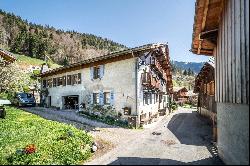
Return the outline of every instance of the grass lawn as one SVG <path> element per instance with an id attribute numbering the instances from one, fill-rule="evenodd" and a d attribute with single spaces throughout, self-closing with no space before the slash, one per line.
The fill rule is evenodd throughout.
<path id="1" fill-rule="evenodd" d="M 46 62 L 44 61 L 43 60 L 30 57 L 24 55 L 16 54 L 15 55 L 16 59 L 17 57 L 17 62 L 20 64 L 32 65 L 36 66 L 40 66 L 44 63 Z M 56 68 L 61 67 L 61 66 L 55 63 L 49 63 L 51 64 L 51 68 L 53 69 Z"/>
<path id="2" fill-rule="evenodd" d="M 61 164 L 79 164 L 83 162 L 87 159 L 92 155 L 91 151 L 91 147 L 93 140 L 93 138 L 85 132 L 81 130 L 79 130 L 72 126 L 57 122 L 44 119 L 36 115 L 31 114 L 15 108 L 11 107 L 6 107 L 6 111 L 7 113 L 5 119 L 0 119 L 0 165 L 12 164 L 16 165 L 23 164 L 28 164 L 32 165 L 41 164 L 45 165 L 56 164 L 56 165 Z M 27 152 L 32 152 L 32 148 L 34 147 L 23 149 L 29 145 L 33 144 L 36 145 L 35 146 L 35 152 L 30 154 Z"/>

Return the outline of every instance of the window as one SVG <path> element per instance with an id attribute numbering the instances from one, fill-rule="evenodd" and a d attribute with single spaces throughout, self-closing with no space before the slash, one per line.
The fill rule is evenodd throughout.
<path id="1" fill-rule="evenodd" d="M 149 105 L 147 104 L 152 104 L 153 102 L 153 94 L 152 93 L 144 92 L 143 98 L 143 102 L 144 106 L 145 104 Z"/>
<path id="2" fill-rule="evenodd" d="M 110 92 L 104 92 L 104 103 L 105 105 L 109 105 L 110 103 L 110 95 L 111 97 Z"/>
<path id="3" fill-rule="evenodd" d="M 58 77 L 57 80 L 57 86 L 61 86 L 63 83 L 63 78 L 62 77 Z"/>
<path id="4" fill-rule="evenodd" d="M 99 93 L 93 93 L 93 104 L 99 104 Z"/>
<path id="5" fill-rule="evenodd" d="M 65 86 L 66 86 L 66 76 L 63 76 L 62 79 L 62 85 Z"/>
<path id="6" fill-rule="evenodd" d="M 94 74 L 93 72 L 94 76 L 94 79 L 96 79 L 100 78 L 100 66 L 96 66 L 95 68 L 94 66 Z"/>
<path id="7" fill-rule="evenodd" d="M 72 75 L 71 76 L 71 85 L 80 84 L 81 84 L 81 73 L 76 74 Z"/>
<path id="8" fill-rule="evenodd" d="M 48 79 L 47 82 L 47 87 L 50 88 L 52 87 L 52 79 Z"/>
<path id="9" fill-rule="evenodd" d="M 156 101 L 155 98 L 155 93 L 150 94 L 152 95 L 152 102 L 154 105 Z"/>
<path id="10" fill-rule="evenodd" d="M 56 85 L 57 79 L 55 78 L 53 78 L 53 87 L 56 87 L 57 83 Z"/>
<path id="11" fill-rule="evenodd" d="M 159 96 L 159 102 L 162 103 L 162 97 L 164 96 L 160 95 Z"/>
<path id="12" fill-rule="evenodd" d="M 67 75 L 67 85 L 71 85 L 72 84 L 71 81 L 71 75 Z"/>
<path id="13" fill-rule="evenodd" d="M 209 95 L 213 96 L 214 94 L 214 81 L 211 81 L 211 82 L 207 84 L 207 91 L 208 95 Z"/>
<path id="14" fill-rule="evenodd" d="M 144 104 L 148 105 L 149 104 L 148 100 L 149 102 L 148 98 L 149 100 L 148 94 L 149 93 L 145 92 L 143 94 L 143 104 L 146 105 Z"/>
<path id="15" fill-rule="evenodd" d="M 153 97 L 152 93 L 148 93 L 150 100 L 150 104 L 154 103 L 152 101 L 152 95 Z"/>
<path id="16" fill-rule="evenodd" d="M 78 84 L 81 84 L 81 73 L 78 73 Z"/>
<path id="17" fill-rule="evenodd" d="M 43 80 L 43 88 L 46 88 L 47 86 L 47 81 L 45 80 Z"/>
<path id="18" fill-rule="evenodd" d="M 215 82 L 213 80 L 211 83 L 211 95 L 215 95 Z"/>

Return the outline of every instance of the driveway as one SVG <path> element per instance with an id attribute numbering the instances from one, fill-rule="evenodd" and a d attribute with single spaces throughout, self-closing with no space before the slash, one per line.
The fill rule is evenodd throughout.
<path id="1" fill-rule="evenodd" d="M 39 115 L 45 118 L 73 125 L 90 133 L 100 144 L 99 149 L 91 159 L 83 164 L 94 165 L 155 165 L 161 165 L 176 164 L 180 165 L 189 164 L 202 164 L 214 165 L 223 164 L 218 157 L 216 148 L 211 144 L 212 130 L 208 123 L 207 119 L 200 117 L 195 110 L 182 108 L 169 116 L 163 117 L 157 122 L 146 126 L 144 130 L 138 129 L 126 129 L 119 127 L 112 126 L 95 121 L 79 116 L 75 112 L 69 111 L 56 111 L 37 107 L 35 108 L 25 108 L 26 111 Z"/>
<path id="2" fill-rule="evenodd" d="M 127 140 L 120 140 L 120 144 L 115 148 L 104 155 L 84 164 L 95 165 L 108 165 L 106 164 L 115 165 L 162 165 L 175 164 L 179 165 L 188 164 L 203 164 L 214 165 L 223 164 L 219 158 L 215 147 L 211 143 L 212 130 L 207 120 L 199 116 L 195 110 L 181 108 L 170 116 L 166 117 L 156 124 L 147 128 L 133 136 Z"/>

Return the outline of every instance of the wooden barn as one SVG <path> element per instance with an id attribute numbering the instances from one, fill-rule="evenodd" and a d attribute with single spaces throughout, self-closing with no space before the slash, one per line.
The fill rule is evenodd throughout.
<path id="1" fill-rule="evenodd" d="M 183 87 L 174 87 L 174 90 L 173 97 L 176 102 L 176 103 L 181 104 L 182 104 L 188 101 L 188 97 L 189 98 L 187 94 L 188 92 L 187 88 Z"/>
<path id="2" fill-rule="evenodd" d="M 195 82 L 194 93 L 198 93 L 198 100 L 197 109 L 198 113 L 210 119 L 213 126 L 213 138 L 215 142 L 217 139 L 216 134 L 217 136 L 216 124 L 217 122 L 216 121 L 217 113 L 215 99 L 215 86 L 214 67 L 215 69 L 214 63 L 210 62 L 206 62 L 203 66 L 199 73 L 196 77 Z"/>
<path id="3" fill-rule="evenodd" d="M 196 0 L 192 42 L 192 46 L 191 50 L 194 54 L 212 56 L 215 58 L 215 67 L 214 71 L 215 85 L 215 101 L 216 105 L 211 107 L 217 112 L 217 126 L 218 130 L 217 134 L 218 150 L 219 155 L 224 162 L 231 165 L 238 164 L 249 164 L 249 0 Z"/>

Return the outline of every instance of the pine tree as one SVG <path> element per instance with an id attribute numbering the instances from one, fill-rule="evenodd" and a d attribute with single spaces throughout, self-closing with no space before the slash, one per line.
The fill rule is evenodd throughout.
<path id="1" fill-rule="evenodd" d="M 185 70 L 184 69 L 183 75 L 187 76 L 185 75 L 187 75 L 187 71 Z"/>

